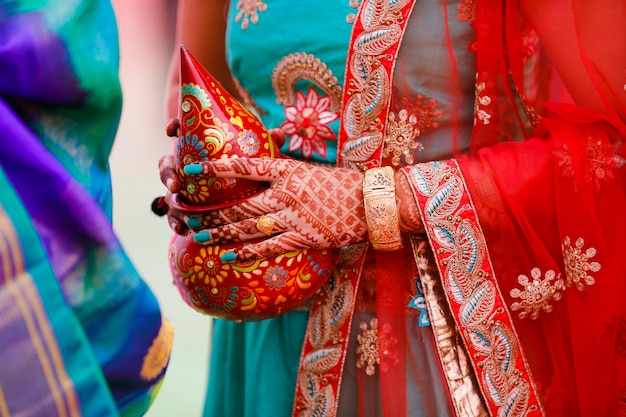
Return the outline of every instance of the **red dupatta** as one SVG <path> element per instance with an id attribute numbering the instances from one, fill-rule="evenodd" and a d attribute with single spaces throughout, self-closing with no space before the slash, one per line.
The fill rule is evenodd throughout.
<path id="1" fill-rule="evenodd" d="M 476 12 L 477 92 L 490 97 L 480 109 L 489 115 L 489 123 L 476 123 L 470 155 L 439 163 L 420 164 L 403 169 L 411 179 L 451 310 L 472 362 L 483 397 L 492 415 L 612 416 L 625 414 L 626 384 L 626 263 L 625 259 L 626 205 L 623 139 L 626 135 L 623 75 L 626 63 L 622 22 L 626 14 L 626 5 L 618 1 L 588 4 L 580 1 L 535 4 L 531 1 L 521 2 L 527 19 L 519 11 L 517 2 L 478 1 Z M 540 64 L 544 78 L 531 81 L 523 71 L 529 45 L 523 43 L 532 33 L 535 29 L 553 65 Z M 522 143 L 498 143 L 514 125 L 530 134 Z M 545 102 L 529 99 L 538 82 L 549 82 L 553 85 Z M 525 119 L 538 124 L 536 129 L 526 130 Z M 518 98 L 527 114 L 515 113 Z M 605 30 L 618 42 L 607 42 Z"/>

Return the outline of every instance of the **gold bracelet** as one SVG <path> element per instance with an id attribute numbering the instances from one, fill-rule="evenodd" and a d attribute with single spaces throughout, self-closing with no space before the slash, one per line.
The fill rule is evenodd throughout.
<path id="1" fill-rule="evenodd" d="M 395 183 L 394 170 L 390 167 L 384 167 L 370 169 L 366 171 L 363 183 L 363 192 L 366 217 L 369 233 L 369 238 L 374 249 L 384 251 L 391 251 L 399 249 L 403 247 L 402 238 L 400 230 L 395 197 Z"/>

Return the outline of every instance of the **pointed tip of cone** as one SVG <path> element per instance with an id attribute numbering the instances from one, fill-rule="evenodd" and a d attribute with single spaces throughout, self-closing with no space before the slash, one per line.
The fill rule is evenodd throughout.
<path id="1" fill-rule="evenodd" d="M 185 84 L 196 84 L 201 86 L 207 90 L 213 90 L 212 85 L 220 87 L 222 90 L 221 85 L 202 65 L 184 45 L 181 45 L 180 50 L 180 71 L 179 76 L 180 88 Z"/>
<path id="2" fill-rule="evenodd" d="M 181 93 L 191 84 L 195 86 L 194 88 L 202 91 L 206 98 L 210 98 L 212 103 L 211 107 L 211 111 L 215 117 L 226 123 L 231 123 L 231 116 L 232 108 L 236 107 L 247 113 L 243 105 L 224 88 L 202 65 L 193 55 L 191 51 L 188 50 L 181 45 L 180 53 L 180 71 L 179 78 Z M 260 122 L 250 122 L 254 117 L 250 114 L 246 114 L 246 117 L 240 118 L 239 126 L 233 126 L 233 129 L 261 129 Z M 183 103 L 181 98 L 181 106 L 179 109 L 179 118 L 182 122 L 186 117 L 182 108 Z M 181 126 L 181 132 L 185 131 L 188 126 Z"/>

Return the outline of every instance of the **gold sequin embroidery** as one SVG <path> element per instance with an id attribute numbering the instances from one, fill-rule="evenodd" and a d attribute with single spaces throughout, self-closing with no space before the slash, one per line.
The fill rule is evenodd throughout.
<path id="1" fill-rule="evenodd" d="M 338 80 L 322 61 L 313 55 L 304 53 L 294 53 L 286 56 L 277 64 L 273 71 L 272 78 L 272 85 L 276 95 L 277 104 L 288 105 L 294 105 L 296 97 L 295 83 L 301 80 L 307 80 L 314 84 L 329 96 L 331 101 L 330 110 L 337 113 L 341 110 L 342 88 L 338 83 Z"/>
<path id="2" fill-rule="evenodd" d="M 420 130 L 416 127 L 417 119 L 415 115 L 409 115 L 407 111 L 403 109 L 398 114 L 398 119 L 397 121 L 395 113 L 390 113 L 387 126 L 388 133 L 384 139 L 383 157 L 387 158 L 391 156 L 391 161 L 394 166 L 399 166 L 403 160 L 408 165 L 412 165 L 414 161 L 413 151 L 418 151 L 423 150 L 423 145 L 418 141 L 420 134 Z"/>
<path id="3" fill-rule="evenodd" d="M 568 287 L 573 286 L 581 291 L 585 289 L 585 285 L 589 286 L 595 284 L 595 278 L 588 273 L 591 272 L 597 272 L 601 269 L 601 265 L 597 262 L 589 262 L 590 258 L 596 257 L 596 248 L 590 247 L 583 252 L 584 241 L 581 237 L 577 239 L 574 246 L 571 245 L 570 237 L 566 236 L 562 245 L 562 249 L 565 263 L 565 282 Z"/>
<path id="4" fill-rule="evenodd" d="M 377 318 L 371 318 L 369 325 L 365 322 L 361 322 L 360 327 L 360 334 L 357 335 L 357 343 L 356 352 L 358 356 L 356 365 L 359 370 L 365 368 L 365 373 L 369 376 L 375 375 L 376 367 L 380 362 L 378 351 L 378 322 Z"/>
<path id="5" fill-rule="evenodd" d="M 514 302 L 511 306 L 511 310 L 516 311 L 521 310 L 517 317 L 523 319 L 529 316 L 533 320 L 537 319 L 542 310 L 548 313 L 554 310 L 551 302 L 560 300 L 562 296 L 562 292 L 565 288 L 563 279 L 552 270 L 547 271 L 543 279 L 540 268 L 533 268 L 531 271 L 532 280 L 525 275 L 518 275 L 518 283 L 522 285 L 522 289 L 515 288 L 510 291 L 510 295 L 514 298 L 518 298 L 521 300 Z"/>
<path id="6" fill-rule="evenodd" d="M 414 103 L 411 103 L 409 99 L 404 96 L 400 101 L 401 110 L 398 113 L 390 112 L 387 125 L 387 131 L 384 141 L 384 146 L 382 154 L 385 159 L 391 157 L 391 165 L 398 166 L 402 164 L 411 165 L 415 162 L 415 152 L 425 149 L 419 139 L 429 129 L 438 127 L 439 123 L 435 119 L 442 117 L 444 111 L 440 110 L 436 110 L 438 103 L 436 99 L 428 99 L 418 94 Z"/>

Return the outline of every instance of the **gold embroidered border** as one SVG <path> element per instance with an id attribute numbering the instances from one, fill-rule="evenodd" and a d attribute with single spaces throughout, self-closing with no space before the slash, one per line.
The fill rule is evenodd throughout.
<path id="1" fill-rule="evenodd" d="M 451 161 L 420 164 L 402 169 L 410 178 L 439 271 L 445 293 L 476 374 L 486 404 L 492 415 L 500 415 L 533 417 L 545 415 L 509 312 L 498 287 L 483 233 L 462 175 L 456 161 Z"/>
<path id="2" fill-rule="evenodd" d="M 316 295 L 308 322 L 301 356 L 293 409 L 293 417 L 335 417 L 337 410 L 343 369 L 345 361 L 356 298 L 363 266 L 366 256 L 368 244 L 345 247 L 340 255 L 339 266 L 331 278 Z"/>
<path id="3" fill-rule="evenodd" d="M 377 0 L 363 0 L 354 23 L 345 75 L 342 108 L 342 119 L 338 141 L 338 165 L 358 169 L 366 169 L 381 166 L 383 138 L 390 104 L 393 73 L 397 55 L 415 0 L 400 0 L 393 2 Z"/>

